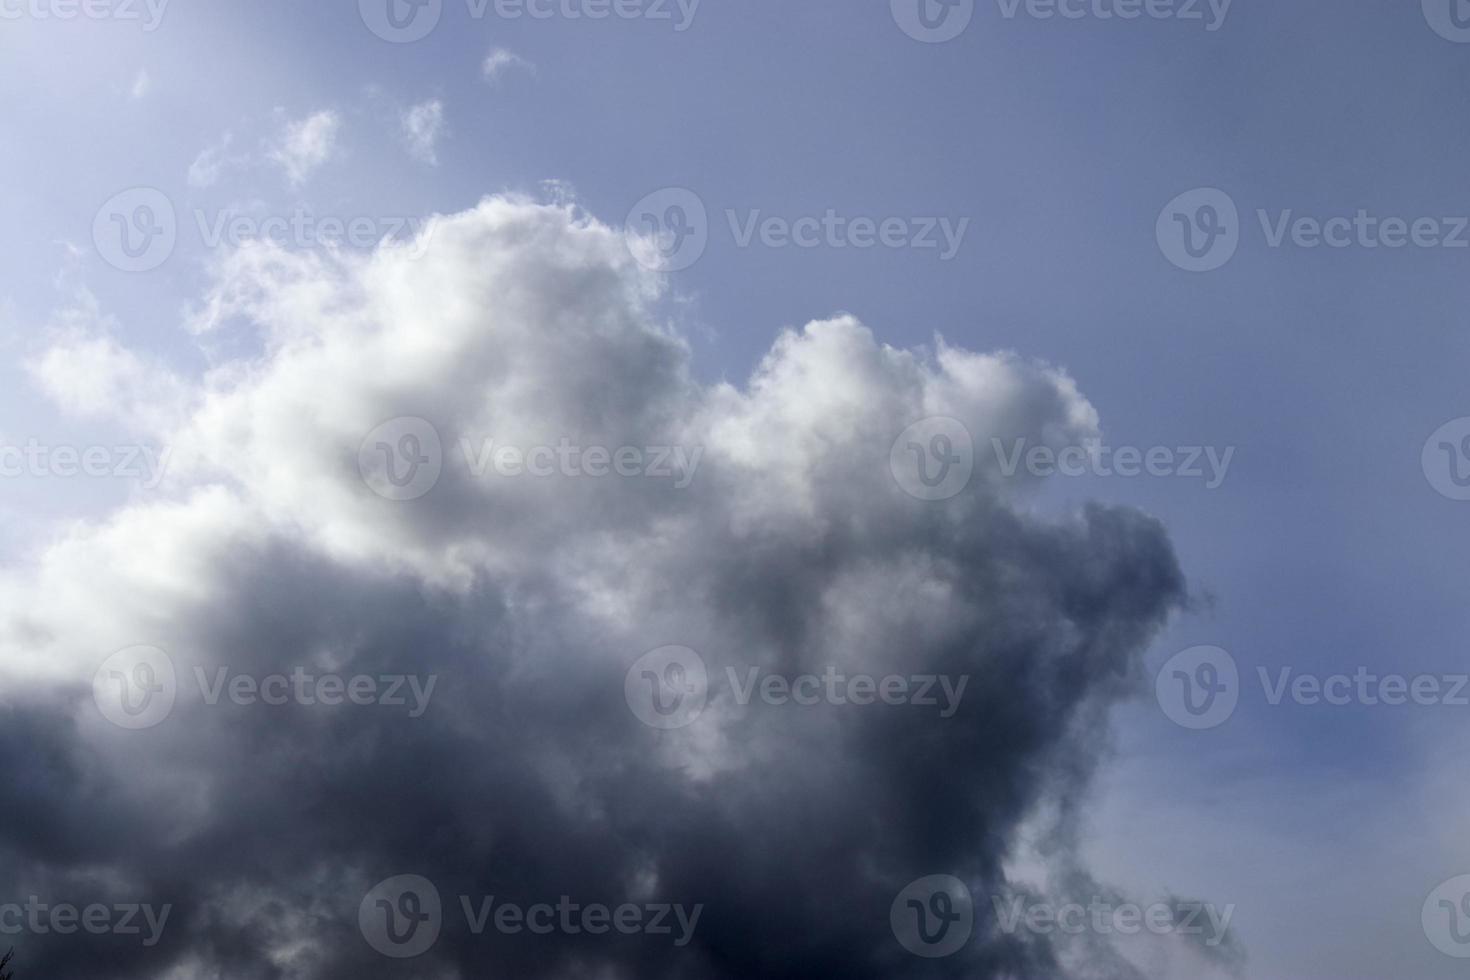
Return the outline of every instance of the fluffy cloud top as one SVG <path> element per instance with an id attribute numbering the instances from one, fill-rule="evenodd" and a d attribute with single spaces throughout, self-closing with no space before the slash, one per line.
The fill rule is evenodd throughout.
<path id="1" fill-rule="evenodd" d="M 202 334 L 228 332 L 254 353 L 216 365 L 184 400 L 194 408 L 163 436 L 174 448 L 172 493 L 72 532 L 0 590 L 0 747 L 31 760 L 23 780 L 0 783 L 0 875 L 9 893 L 83 902 L 92 894 L 174 906 L 163 940 L 148 949 L 123 937 L 37 936 L 22 951 L 35 976 L 298 978 L 1057 976 L 1063 971 L 1050 939 L 998 931 L 986 896 L 1009 893 L 1003 867 L 1021 823 L 1040 811 L 1071 812 L 1096 756 L 1109 705 L 1136 687 L 1139 651 L 1184 593 L 1164 529 L 1136 511 L 1093 506 L 1059 522 L 1036 518 L 983 451 L 966 490 L 945 501 L 918 500 L 895 481 L 889 450 L 906 427 L 932 415 L 958 419 L 982 448 L 995 438 L 1069 444 L 1096 433 L 1096 414 L 1063 372 L 1010 355 L 894 350 L 848 315 L 782 333 L 745 385 L 704 384 L 691 374 L 687 346 L 657 315 L 661 281 L 632 262 L 621 234 L 567 207 L 496 198 L 429 224 L 426 249 L 387 243 L 371 255 L 294 253 L 255 243 L 227 257 L 193 321 Z M 503 901 L 703 904 L 688 945 L 651 935 L 473 934 L 460 911 L 459 895 Z M 207 704 L 193 671 L 272 675 L 304 666 L 315 673 L 437 676 L 433 701 L 419 717 L 377 706 Z M 748 672 L 966 676 L 967 693 L 950 718 L 909 705 L 743 705 L 722 678 Z M 680 447 L 701 460 L 692 480 L 478 473 L 458 447 L 501 446 Z M 943 961 L 912 956 L 889 929 L 889 907 L 908 882 L 938 872 L 960 877 L 976 897 L 975 936 Z M 173 712 L 147 730 L 121 730 L 99 714 L 92 677 L 109 653 L 140 643 L 166 650 L 180 678 Z M 359 907 L 374 884 L 401 873 L 430 879 L 444 898 L 443 934 L 414 961 L 386 960 L 359 931 Z M 711 674 L 708 708 L 687 727 L 662 731 L 640 722 L 624 697 L 629 668 L 646 652 L 674 643 L 697 651 Z M 427 423 L 442 445 L 442 475 L 415 499 L 384 499 L 362 475 L 369 432 L 405 416 Z"/>

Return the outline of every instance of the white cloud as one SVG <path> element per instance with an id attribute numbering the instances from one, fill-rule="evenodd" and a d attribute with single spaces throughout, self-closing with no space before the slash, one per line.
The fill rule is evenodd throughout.
<path id="1" fill-rule="evenodd" d="M 436 98 L 413 106 L 402 113 L 401 118 L 402 133 L 410 153 L 414 158 L 431 165 L 438 165 L 437 144 L 443 132 L 444 120 L 443 103 Z"/>
<path id="2" fill-rule="evenodd" d="M 135 78 L 130 90 L 130 98 L 134 100 L 139 100 L 146 96 L 151 89 L 151 80 L 149 74 L 146 70 L 140 70 Z"/>
<path id="3" fill-rule="evenodd" d="M 206 188 L 214 185 L 219 179 L 224 169 L 237 161 L 224 157 L 233 141 L 232 133 L 226 132 L 218 143 L 204 149 L 190 165 L 187 176 L 188 185 L 195 188 Z"/>
<path id="4" fill-rule="evenodd" d="M 536 68 L 532 63 L 508 50 L 503 48 L 495 48 L 488 53 L 482 64 L 482 77 L 488 82 L 493 83 L 497 82 L 503 73 L 512 68 L 520 68 L 534 72 Z"/>
<path id="5" fill-rule="evenodd" d="M 303 119 L 288 123 L 268 153 L 269 158 L 282 168 L 293 187 L 302 184 L 320 167 L 329 160 L 334 151 L 341 124 L 340 116 L 332 110 L 321 110 Z"/>

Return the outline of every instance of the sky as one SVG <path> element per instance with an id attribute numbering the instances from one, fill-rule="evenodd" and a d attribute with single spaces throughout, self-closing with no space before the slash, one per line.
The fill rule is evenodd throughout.
<path id="1" fill-rule="evenodd" d="M 0 0 L 0 394 L 0 806 L 0 948 L 14 942 L 18 975 L 143 977 L 800 976 L 1451 978 L 1470 955 L 1463 582 L 1470 578 L 1470 340 L 1458 314 L 1470 252 L 1463 89 L 1470 78 L 1470 6 L 1459 0 L 1052 0 L 746 0 L 452 0 L 229 4 L 215 0 Z M 480 898 L 533 903 L 576 900 L 704 909 L 671 937 L 475 932 Z M 827 672 L 928 678 L 939 705 L 740 702 L 746 671 L 817 678 Z M 7 925 L 6 903 L 172 907 L 155 941 Z M 295 671 L 401 680 L 404 705 L 270 704 L 248 689 Z M 1095 902 L 1167 908 L 1169 930 L 1005 926 L 1011 902 L 1056 913 Z M 147 687 L 164 675 L 176 687 L 161 718 L 108 711 L 112 679 Z M 384 924 L 421 909 L 435 888 L 437 939 L 410 957 Z M 629 451 L 627 476 L 596 477 L 591 459 L 529 450 L 563 444 Z M 953 949 L 908 927 L 956 904 L 972 927 Z M 1193 902 L 1230 922 L 1188 933 L 1179 911 Z M 695 718 L 660 711 L 697 689 Z"/>

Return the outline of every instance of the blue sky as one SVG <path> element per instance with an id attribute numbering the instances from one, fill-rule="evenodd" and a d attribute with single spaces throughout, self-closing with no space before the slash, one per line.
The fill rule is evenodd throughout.
<path id="1" fill-rule="evenodd" d="M 1106 442 L 1135 447 L 1235 447 L 1226 479 L 1084 477 L 1054 480 L 1029 506 L 1051 514 L 1092 499 L 1140 508 L 1165 524 L 1195 600 L 1149 647 L 1149 668 L 1199 643 L 1229 650 L 1244 677 L 1239 709 L 1220 727 L 1192 732 L 1171 723 L 1148 692 L 1116 713 L 1115 744 L 1087 816 L 1087 852 L 1099 876 L 1142 891 L 1166 889 L 1235 904 L 1251 977 L 1455 977 L 1463 968 L 1425 941 L 1419 906 L 1440 882 L 1470 871 L 1470 848 L 1457 826 L 1464 811 L 1464 706 L 1269 705 L 1256 672 L 1447 674 L 1464 669 L 1470 504 L 1439 494 L 1420 459 L 1426 438 L 1470 410 L 1470 336 L 1463 324 L 1470 247 L 1273 246 L 1267 226 L 1283 217 L 1433 218 L 1445 230 L 1470 213 L 1463 172 L 1470 45 L 1441 37 L 1417 2 L 1235 1 L 1221 19 L 1137 18 L 1045 18 L 978 0 L 967 29 L 943 44 L 907 37 L 886 2 L 706 2 L 668 19 L 473 16 L 463 0 L 445 0 L 436 29 L 414 43 L 389 43 L 369 30 L 355 4 L 172 0 L 153 31 L 134 21 L 22 17 L 0 23 L 0 158 L 11 178 L 0 183 L 0 318 L 7 355 L 0 379 L 0 438 L 73 441 L 119 438 L 59 410 L 27 366 L 84 289 L 129 348 L 194 377 L 207 365 L 184 326 L 206 292 L 215 251 L 202 241 L 195 211 L 366 216 L 378 223 L 467 210 L 487 193 L 570 194 L 589 213 L 619 226 L 639 199 L 669 187 L 690 189 L 707 208 L 709 245 L 690 267 L 674 273 L 662 313 L 688 333 L 699 378 L 743 382 L 781 329 L 850 312 L 897 348 L 947 343 L 975 351 L 1012 350 L 1066 369 L 1098 412 Z M 734 227 L 754 214 L 791 221 L 831 210 L 847 218 L 966 224 L 959 249 L 741 246 Z M 135 492 L 122 483 L 7 479 L 0 536 L 18 550 L 36 548 L 68 520 L 97 517 Z M 91 229 L 103 201 L 137 186 L 160 190 L 178 214 L 178 246 L 149 272 L 120 272 L 97 249 Z M 1194 188 L 1220 188 L 1238 208 L 1238 251 L 1220 269 L 1192 274 L 1173 265 L 1155 235 L 1161 208 Z M 297 183 L 277 160 L 292 125 L 331 112 L 333 137 Z M 418 152 L 404 129 L 404 113 L 437 102 L 442 123 Z M 188 174 L 210 147 L 226 163 L 206 187 Z"/>

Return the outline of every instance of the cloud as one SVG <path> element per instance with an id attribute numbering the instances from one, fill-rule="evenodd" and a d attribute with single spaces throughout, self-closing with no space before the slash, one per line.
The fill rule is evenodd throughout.
<path id="1" fill-rule="evenodd" d="M 443 130 L 444 111 L 442 102 L 436 98 L 412 106 L 401 114 L 402 132 L 410 153 L 414 158 L 431 165 L 437 165 L 437 144 Z"/>
<path id="2" fill-rule="evenodd" d="M 1076 805 L 1096 759 L 1110 704 L 1138 689 L 1142 646 L 1183 599 L 1183 583 L 1163 527 L 1133 510 L 1090 505 L 1058 521 L 1035 516 L 1023 487 L 981 462 L 966 489 L 947 501 L 921 501 L 899 487 L 889 460 L 898 433 L 929 415 L 958 419 L 981 447 L 994 438 L 1076 442 L 1096 433 L 1097 416 L 1065 372 L 1009 354 L 895 350 L 846 314 L 782 333 L 745 384 L 705 383 L 692 373 L 688 346 L 659 313 L 664 282 L 632 261 L 621 234 L 566 205 L 491 197 L 472 210 L 432 220 L 425 250 L 387 243 L 371 255 L 289 253 L 259 241 L 221 259 L 193 326 L 250 338 L 250 354 L 214 365 L 191 392 L 164 492 L 62 537 L 35 566 L 0 583 L 0 752 L 29 761 L 0 785 L 0 895 L 173 904 L 164 941 L 148 949 L 117 936 L 25 936 L 20 967 L 39 976 L 338 978 L 386 975 L 395 967 L 364 940 L 357 916 L 370 887 L 392 875 L 420 874 L 445 901 L 442 934 L 412 965 L 413 976 L 724 978 L 1061 975 L 1048 940 L 1000 935 L 977 908 L 975 936 L 947 961 L 913 957 L 889 930 L 889 906 L 909 881 L 941 872 L 963 878 L 979 902 L 1005 885 L 1004 862 L 1020 824 L 1040 807 Z M 728 684 L 711 684 L 707 710 L 686 727 L 662 732 L 640 722 L 624 699 L 628 670 L 643 653 L 672 643 L 696 649 L 716 680 L 732 671 L 967 676 L 967 695 L 952 718 L 906 705 L 741 706 Z M 688 946 L 663 936 L 472 934 L 458 896 L 504 901 L 703 904 Z M 437 694 L 420 718 L 380 706 L 206 703 L 192 671 L 285 675 L 302 666 L 318 673 L 438 676 Z M 660 478 L 475 474 L 453 448 L 489 436 L 502 446 L 677 447 L 702 452 L 696 478 L 683 490 Z M 166 650 L 180 678 L 175 709 L 155 727 L 133 732 L 108 724 L 93 698 L 92 677 L 109 653 L 138 643 Z M 383 499 L 359 472 L 380 423 L 409 415 L 430 424 L 446 449 L 439 481 L 415 500 Z"/>
<path id="3" fill-rule="evenodd" d="M 283 169 L 292 186 L 299 186 L 307 180 L 311 174 L 328 161 L 332 155 L 341 126 L 341 119 L 336 112 L 324 109 L 305 118 L 287 123 L 268 153 L 268 157 Z"/>
<path id="4" fill-rule="evenodd" d="M 242 162 L 239 158 L 232 159 L 225 156 L 233 141 L 233 135 L 227 131 L 217 143 L 202 150 L 190 166 L 187 175 L 187 181 L 190 187 L 201 189 L 213 186 L 226 168 Z"/>
<path id="5" fill-rule="evenodd" d="M 482 63 L 482 76 L 484 80 L 492 84 L 498 81 L 505 72 L 513 68 L 519 68 L 534 72 L 535 65 L 518 55 L 504 48 L 495 48 L 488 53 Z"/>
<path id="6" fill-rule="evenodd" d="M 151 89 L 151 80 L 147 70 L 140 70 L 136 76 L 130 89 L 130 98 L 133 100 L 139 100 L 146 96 Z"/>

